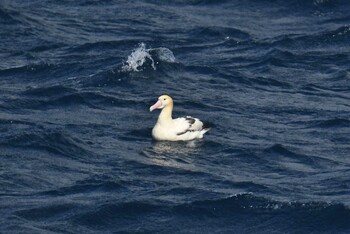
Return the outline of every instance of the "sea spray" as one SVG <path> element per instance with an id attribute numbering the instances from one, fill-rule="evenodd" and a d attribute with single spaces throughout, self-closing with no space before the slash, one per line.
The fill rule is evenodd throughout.
<path id="1" fill-rule="evenodd" d="M 132 51 L 133 52 L 129 55 L 127 60 L 120 70 L 123 72 L 132 72 L 130 71 L 138 72 L 142 70 L 142 66 L 144 66 L 147 61 L 150 61 L 150 65 L 154 71 L 155 69 L 156 71 L 156 64 L 158 64 L 158 61 L 171 62 L 175 62 L 175 58 L 173 52 L 167 48 L 163 47 L 146 49 L 146 47 L 145 43 L 140 43 L 138 47 Z"/>

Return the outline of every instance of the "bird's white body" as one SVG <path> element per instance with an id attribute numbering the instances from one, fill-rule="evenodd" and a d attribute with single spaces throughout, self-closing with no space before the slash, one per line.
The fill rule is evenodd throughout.
<path id="1" fill-rule="evenodd" d="M 173 102 L 172 98 L 166 95 L 162 95 L 154 105 L 150 107 L 150 111 L 153 111 L 155 109 L 162 109 L 157 122 L 152 131 L 152 135 L 155 140 L 178 141 L 187 141 L 196 139 L 203 138 L 203 136 L 209 129 L 204 127 L 203 123 L 199 119 L 188 116 L 174 119 L 172 118 Z"/>

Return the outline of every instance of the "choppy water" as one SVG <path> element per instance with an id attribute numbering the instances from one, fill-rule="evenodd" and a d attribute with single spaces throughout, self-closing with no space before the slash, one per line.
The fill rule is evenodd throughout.
<path id="1" fill-rule="evenodd" d="M 302 233 L 350 233 L 350 133 L 350 4 L 347 0 L 231 1 L 193 0 L 189 1 L 102 1 L 2 0 L 0 7 L 0 233 Z M 174 116 L 191 115 L 209 122 L 212 127 L 203 140 L 192 142 L 154 142 L 151 138 L 151 130 L 159 113 L 149 113 L 148 109 L 163 92 L 172 95 L 175 101 Z"/>

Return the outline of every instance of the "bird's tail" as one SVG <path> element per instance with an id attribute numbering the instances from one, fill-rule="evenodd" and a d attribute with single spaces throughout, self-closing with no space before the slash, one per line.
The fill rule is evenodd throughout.
<path id="1" fill-rule="evenodd" d="M 205 128 L 201 130 L 200 133 L 200 138 L 203 138 L 204 134 L 210 130 L 210 128 Z"/>

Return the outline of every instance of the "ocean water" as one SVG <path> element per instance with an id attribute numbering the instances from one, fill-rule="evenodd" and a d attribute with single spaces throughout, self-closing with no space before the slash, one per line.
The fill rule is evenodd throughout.
<path id="1" fill-rule="evenodd" d="M 350 233 L 350 3 L 346 0 L 249 0 L 245 1 L 179 0 L 173 1 L 61 0 L 1 0 L 0 8 L 0 233 Z M 154 142 L 150 134 L 159 112 L 149 112 L 149 107 L 164 93 L 170 94 L 175 100 L 174 117 L 190 115 L 210 123 L 211 129 L 202 140 L 187 142 Z"/>

